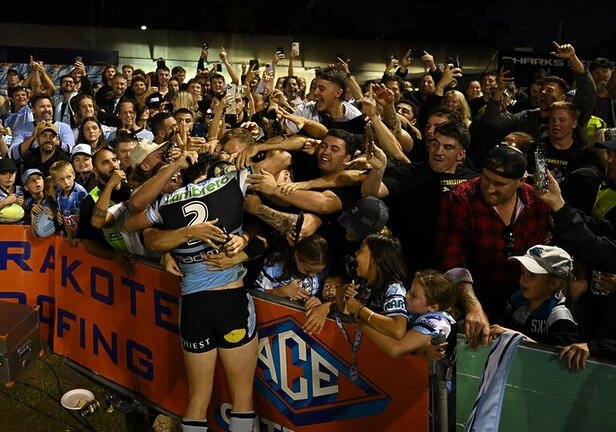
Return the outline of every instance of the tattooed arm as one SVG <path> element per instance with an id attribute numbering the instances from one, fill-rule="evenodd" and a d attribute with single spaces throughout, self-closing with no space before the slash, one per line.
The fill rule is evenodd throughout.
<path id="1" fill-rule="evenodd" d="M 294 228 L 298 218 L 298 214 L 284 212 L 273 209 L 262 203 L 258 195 L 250 194 L 246 196 L 244 207 L 245 211 L 256 216 L 270 226 L 280 232 L 285 233 Z M 321 225 L 321 220 L 315 215 L 309 213 L 305 215 L 304 222 L 302 226 L 302 234 L 304 237 L 315 232 L 317 228 Z"/>

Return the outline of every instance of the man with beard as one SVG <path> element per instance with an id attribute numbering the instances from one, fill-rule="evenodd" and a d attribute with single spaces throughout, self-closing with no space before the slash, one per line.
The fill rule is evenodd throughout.
<path id="1" fill-rule="evenodd" d="M 17 162 L 21 161 L 22 156 L 27 153 L 30 149 L 38 147 L 35 131 L 38 125 L 43 122 L 52 123 L 55 127 L 55 131 L 59 140 L 60 149 L 69 154 L 75 142 L 73 133 L 69 125 L 61 122 L 53 122 L 53 106 L 50 98 L 43 95 L 36 95 L 31 97 L 31 104 L 34 116 L 34 122 L 25 123 L 15 129 L 13 132 L 12 144 L 9 150 L 9 156 Z"/>
<path id="2" fill-rule="evenodd" d="M 126 78 L 123 74 L 115 74 L 111 82 L 112 91 L 109 98 L 104 100 L 98 105 L 101 109 L 101 114 L 99 118 L 101 122 L 109 126 L 116 127 L 121 127 L 121 122 L 117 115 L 119 101 L 125 98 L 125 93 L 128 87 L 128 82 Z"/>
<path id="3" fill-rule="evenodd" d="M 599 57 L 592 61 L 589 65 L 589 69 L 596 86 L 597 92 L 597 98 L 595 108 L 593 114 L 606 122 L 608 127 L 616 127 L 616 111 L 609 84 L 612 79 L 613 69 L 609 60 L 605 58 Z"/>
<path id="4" fill-rule="evenodd" d="M 351 104 L 344 100 L 347 87 L 347 77 L 342 69 L 338 66 L 329 66 L 317 72 L 313 94 L 315 99 L 296 109 L 295 114 L 306 119 L 303 130 L 307 135 L 316 138 L 323 138 L 324 134 L 322 125 L 329 129 L 341 129 L 354 134 L 364 134 L 365 121 L 361 112 Z M 292 133 L 300 132 L 297 125 L 287 120 L 286 125 Z"/>
<path id="5" fill-rule="evenodd" d="M 442 194 L 458 184 L 478 176 L 476 172 L 461 166 L 470 140 L 468 129 L 461 121 L 450 121 L 437 125 L 432 136 L 428 141 L 429 160 L 411 164 L 388 165 L 384 153 L 377 147 L 369 161 L 373 168 L 362 183 L 362 196 L 373 196 L 384 199 L 390 211 L 389 228 L 401 241 L 410 275 L 419 270 L 435 268 L 435 244 L 438 210 Z M 409 199 L 413 200 L 417 205 L 413 210 L 409 211 Z"/>
<path id="6" fill-rule="evenodd" d="M 524 155 L 517 148 L 506 146 L 497 146 L 487 154 L 480 177 L 468 181 L 457 186 L 442 198 L 439 213 L 436 248 L 440 271 L 451 271 L 458 288 L 458 298 L 465 311 L 465 333 L 470 346 L 487 345 L 489 330 L 488 320 L 496 323 L 503 312 L 506 300 L 519 288 L 519 266 L 507 259 L 511 256 L 519 255 L 532 246 L 545 243 L 548 227 L 549 207 L 538 199 L 531 186 L 525 183 L 527 163 Z"/>
<path id="7" fill-rule="evenodd" d="M 168 141 L 172 139 L 176 131 L 177 127 L 177 122 L 171 113 L 165 112 L 159 112 L 152 117 L 151 124 L 151 129 L 154 136 L 153 141 L 154 143 L 159 144 Z"/>
<path id="8" fill-rule="evenodd" d="M 54 162 L 61 160 L 69 161 L 69 154 L 59 148 L 58 128 L 53 122 L 46 121 L 39 123 L 33 136 L 36 137 L 37 147 L 31 148 L 26 152 L 23 153 L 22 162 L 24 167 L 24 171 L 35 168 L 40 170 L 46 178 L 49 174 L 49 169 Z"/>
<path id="9" fill-rule="evenodd" d="M 75 120 L 71 102 L 72 98 L 78 93 L 75 89 L 75 82 L 72 76 L 67 74 L 62 76 L 60 79 L 60 90 L 55 99 L 55 105 L 54 120 L 65 123 L 72 127 L 76 127 L 76 120 Z"/>
<path id="10" fill-rule="evenodd" d="M 120 170 L 119 160 L 113 151 L 103 147 L 93 155 L 92 160 L 94 173 L 98 181 L 98 186 L 91 190 L 81 204 L 79 222 L 77 230 L 77 236 L 82 242 L 89 253 L 98 257 L 114 261 L 129 275 L 133 274 L 134 270 L 133 260 L 128 252 L 121 232 L 113 228 L 96 228 L 91 224 L 92 214 L 105 218 L 107 214 L 107 210 L 98 209 L 96 204 L 105 188 L 116 170 L 115 178 L 125 178 L 124 172 Z M 130 189 L 125 181 L 120 181 L 113 189 L 108 201 L 108 207 L 128 200 L 130 196 Z"/>

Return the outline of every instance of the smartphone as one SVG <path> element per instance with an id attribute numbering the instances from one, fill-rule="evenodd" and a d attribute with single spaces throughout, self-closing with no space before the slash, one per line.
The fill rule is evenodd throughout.
<path id="1" fill-rule="evenodd" d="M 203 48 L 204 50 L 208 50 L 209 48 L 209 44 L 206 42 L 203 43 Z"/>
<path id="2" fill-rule="evenodd" d="M 394 54 L 390 54 L 389 58 L 389 62 L 391 62 L 395 60 L 396 60 L 396 56 Z"/>
<path id="3" fill-rule="evenodd" d="M 304 212 L 300 211 L 298 215 L 298 217 L 295 224 L 293 235 L 293 241 L 296 245 L 299 241 L 299 239 L 304 220 Z"/>
<path id="4" fill-rule="evenodd" d="M 272 70 L 272 69 L 270 64 L 266 64 L 265 67 L 264 73 L 265 72 L 271 72 Z"/>
<path id="5" fill-rule="evenodd" d="M 509 58 L 504 58 L 502 61 L 502 69 L 512 76 L 514 75 L 514 67 L 515 67 L 513 59 Z"/>
<path id="6" fill-rule="evenodd" d="M 83 61 L 83 60 L 82 56 L 76 56 L 75 59 L 75 63 L 79 63 L 77 62 L 82 63 Z"/>
<path id="7" fill-rule="evenodd" d="M 453 68 L 458 68 L 462 67 L 460 65 L 459 57 L 456 53 L 456 55 L 452 55 L 447 57 L 445 61 L 445 64 L 449 64 L 453 65 Z"/>
<path id="8" fill-rule="evenodd" d="M 254 70 L 258 70 L 260 65 L 258 59 L 251 59 L 249 62 L 249 68 L 252 68 L 253 65 L 256 65 L 254 69 Z"/>
<path id="9" fill-rule="evenodd" d="M 206 134 L 205 125 L 201 123 L 194 123 L 193 128 L 191 132 L 191 136 L 196 137 L 205 137 Z"/>
<path id="10" fill-rule="evenodd" d="M 300 53 L 300 46 L 299 42 L 293 42 L 292 45 L 292 50 L 295 54 L 297 57 Z"/>
<path id="11" fill-rule="evenodd" d="M 338 58 L 339 59 L 343 61 L 346 62 L 348 58 L 346 54 L 344 53 L 337 53 L 336 56 L 335 63 L 337 63 L 339 62 Z"/>
<path id="12" fill-rule="evenodd" d="M 232 84 L 227 84 L 226 89 L 226 94 L 232 96 L 232 100 L 228 103 L 226 109 L 226 113 L 231 114 L 237 114 L 236 109 L 237 111 L 236 101 L 235 101 L 237 90 L 236 85 L 231 83 Z"/>
<path id="13" fill-rule="evenodd" d="M 278 46 L 276 50 L 277 54 L 284 54 L 284 47 L 282 46 Z"/>
<path id="14" fill-rule="evenodd" d="M 369 157 L 373 154 L 374 150 L 374 130 L 373 125 L 371 121 L 369 121 L 366 125 L 365 129 L 366 151 L 366 156 Z"/>
<path id="15" fill-rule="evenodd" d="M 424 54 L 424 50 L 420 48 L 416 49 L 411 49 L 410 52 L 412 58 L 421 58 Z"/>
<path id="16" fill-rule="evenodd" d="M 548 188 L 548 181 L 546 171 L 547 167 L 544 150 L 542 149 L 538 149 L 534 151 L 535 163 L 535 170 L 534 174 L 535 186 L 538 190 L 544 190 Z"/>

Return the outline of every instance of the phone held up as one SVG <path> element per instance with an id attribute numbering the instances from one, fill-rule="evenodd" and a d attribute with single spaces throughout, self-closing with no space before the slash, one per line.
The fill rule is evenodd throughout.
<path id="1" fill-rule="evenodd" d="M 226 124 L 233 128 L 237 127 L 238 125 L 237 107 L 235 99 L 236 97 L 237 89 L 235 84 L 228 84 L 226 94 L 232 96 L 232 100 L 227 104 L 224 120 Z"/>
<path id="2" fill-rule="evenodd" d="M 547 167 L 544 150 L 542 149 L 538 149 L 534 151 L 535 163 L 535 170 L 534 175 L 535 187 L 539 190 L 546 190 L 548 187 L 548 180 L 546 172 L 547 171 Z"/>
<path id="3" fill-rule="evenodd" d="M 300 52 L 300 46 L 299 42 L 293 42 L 292 45 L 292 50 L 295 56 L 299 56 Z"/>
<path id="4" fill-rule="evenodd" d="M 459 58 L 460 57 L 456 54 L 457 55 L 451 55 L 446 58 L 445 63 L 446 64 L 451 64 L 453 68 L 460 68 L 461 66 Z"/>
<path id="5" fill-rule="evenodd" d="M 303 225 L 304 219 L 304 215 L 303 211 L 299 211 L 298 217 L 296 221 L 293 233 L 293 243 L 296 244 L 299 242 L 301 231 Z"/>

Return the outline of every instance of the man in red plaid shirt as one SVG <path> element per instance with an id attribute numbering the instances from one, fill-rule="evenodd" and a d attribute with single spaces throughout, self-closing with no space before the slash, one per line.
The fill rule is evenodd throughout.
<path id="1" fill-rule="evenodd" d="M 512 255 L 521 254 L 534 244 L 545 244 L 548 230 L 549 207 L 537 198 L 531 186 L 525 183 L 527 162 L 525 156 L 514 147 L 498 146 L 488 153 L 481 176 L 461 184 L 444 196 L 441 203 L 437 236 L 437 261 L 442 271 L 453 270 L 459 290 L 460 301 L 465 310 L 465 334 L 471 346 L 486 345 L 488 341 L 489 326 L 488 319 L 493 323 L 502 314 L 506 301 L 519 287 L 519 267 L 507 259 Z"/>

